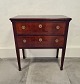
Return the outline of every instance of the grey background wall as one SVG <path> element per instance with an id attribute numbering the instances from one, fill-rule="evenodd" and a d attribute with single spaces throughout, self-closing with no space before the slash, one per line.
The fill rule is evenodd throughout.
<path id="1" fill-rule="evenodd" d="M 64 15 L 68 16 L 72 18 L 72 21 L 70 22 L 69 29 L 67 45 L 67 50 L 66 57 L 76 57 L 74 56 L 79 57 L 80 55 L 80 50 L 79 52 L 80 48 L 80 0 L 72 0 L 74 1 L 66 0 L 0 0 L 0 56 L 1 58 L 6 57 L 13 57 L 15 56 L 16 58 L 15 53 L 15 47 L 13 34 L 12 25 L 10 21 L 9 22 L 9 18 L 10 18 L 17 15 Z M 52 56 L 56 54 L 56 50 L 44 50 L 46 49 L 42 50 L 35 50 L 29 49 L 31 50 L 26 50 L 27 54 L 27 56 Z"/>

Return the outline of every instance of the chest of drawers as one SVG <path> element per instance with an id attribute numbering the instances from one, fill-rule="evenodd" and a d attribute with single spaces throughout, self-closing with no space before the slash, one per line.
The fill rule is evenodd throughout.
<path id="1" fill-rule="evenodd" d="M 20 57 L 19 49 L 22 49 L 23 53 L 23 58 L 25 58 L 24 51 L 24 49 L 57 49 L 57 53 L 56 58 L 58 58 L 58 55 L 59 49 L 62 49 L 61 64 L 60 70 L 61 69 L 62 71 L 63 67 L 63 66 L 65 54 L 67 39 L 68 29 L 69 23 L 71 19 L 71 18 L 61 15 L 29 15 L 31 16 L 27 15 L 29 16 L 23 15 L 18 15 L 20 16 L 16 16 L 12 18 L 10 18 L 11 22 L 12 22 L 14 35 L 16 50 L 17 58 L 18 62 L 19 70 L 21 70 Z"/>

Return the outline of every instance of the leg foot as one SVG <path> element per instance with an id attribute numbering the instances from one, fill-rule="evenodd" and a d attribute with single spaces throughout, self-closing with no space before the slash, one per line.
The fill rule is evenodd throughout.
<path id="1" fill-rule="evenodd" d="M 21 68 L 19 66 L 19 71 L 21 71 Z"/>
<path id="2" fill-rule="evenodd" d="M 63 67 L 60 67 L 60 70 L 63 70 Z"/>

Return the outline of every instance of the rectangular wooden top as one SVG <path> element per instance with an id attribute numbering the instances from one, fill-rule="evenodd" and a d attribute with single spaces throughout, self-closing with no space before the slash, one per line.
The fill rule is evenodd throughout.
<path id="1" fill-rule="evenodd" d="M 20 15 L 10 18 L 11 21 L 19 20 L 17 21 L 21 20 L 19 21 L 24 20 L 34 20 L 32 21 L 39 20 L 48 20 L 49 21 L 50 20 L 55 21 L 53 20 L 58 20 L 65 21 L 63 20 L 70 21 L 72 19 L 68 17 L 63 15 Z"/>

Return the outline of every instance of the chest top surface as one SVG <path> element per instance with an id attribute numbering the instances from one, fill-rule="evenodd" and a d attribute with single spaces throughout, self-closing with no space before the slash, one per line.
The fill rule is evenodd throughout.
<path id="1" fill-rule="evenodd" d="M 58 20 L 63 21 L 70 21 L 72 19 L 68 17 L 63 15 L 19 15 L 11 18 L 10 19 L 11 21 L 15 21 L 28 20 L 34 20 L 32 21 L 41 20 L 45 21 L 43 20 L 48 21 L 46 20 L 51 21 L 58 21 L 56 20 L 60 21 Z"/>

